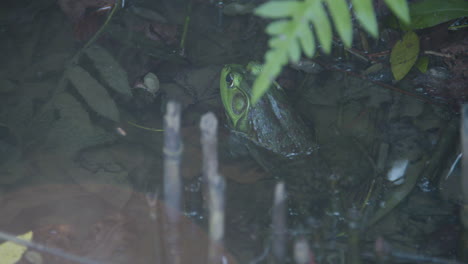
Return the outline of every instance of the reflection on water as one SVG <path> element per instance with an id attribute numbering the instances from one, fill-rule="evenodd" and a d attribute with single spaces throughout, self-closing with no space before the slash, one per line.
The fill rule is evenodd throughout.
<path id="1" fill-rule="evenodd" d="M 61 249 L 69 253 L 89 258 L 102 263 L 168 263 L 167 256 L 167 244 L 165 232 L 167 228 L 167 209 L 163 202 L 159 201 L 154 205 L 157 215 L 157 219 L 150 218 L 144 195 L 135 191 L 123 207 L 119 208 L 108 202 L 114 194 L 124 191 L 126 187 L 117 187 L 109 185 L 94 185 L 95 190 L 104 190 L 108 193 L 107 197 L 86 191 L 78 185 L 68 184 L 50 184 L 23 188 L 3 196 L 3 202 L 0 209 L 3 216 L 0 225 L 1 230 L 16 234 L 33 231 L 35 241 L 45 246 Z M 179 226 L 182 236 L 181 263 L 206 263 L 206 256 L 209 244 L 207 235 L 195 224 L 187 218 L 182 218 Z M 59 257 L 42 254 L 44 263 L 76 263 Z M 231 263 L 236 263 L 231 255 L 226 252 L 224 257 Z M 27 263 L 25 259 L 21 263 Z"/>

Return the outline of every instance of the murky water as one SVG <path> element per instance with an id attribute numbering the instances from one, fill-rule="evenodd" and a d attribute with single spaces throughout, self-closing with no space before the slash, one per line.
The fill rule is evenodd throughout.
<path id="1" fill-rule="evenodd" d="M 0 63 L 0 211 L 2 215 L 0 230 L 17 235 L 29 231 L 37 234 L 37 242 L 96 260 L 117 263 L 168 263 L 163 231 L 165 206 L 161 197 L 163 134 L 150 129 L 161 128 L 166 100 L 175 99 L 182 104 L 182 130 L 184 145 L 181 173 L 184 180 L 184 217 L 181 225 L 183 245 L 182 263 L 205 263 L 208 245 L 206 192 L 200 180 L 202 159 L 198 128 L 199 117 L 208 111 L 213 111 L 220 120 L 219 139 L 220 173 L 227 179 L 225 256 L 229 263 L 265 263 L 271 261 L 271 244 L 274 239 L 271 227 L 271 211 L 275 184 L 280 181 L 285 181 L 288 203 L 287 262 L 292 263 L 292 247 L 294 240 L 306 238 L 317 263 L 336 263 L 345 261 L 357 239 L 362 256 L 369 256 L 381 240 L 391 245 L 393 252 L 452 259 L 456 257 L 460 230 L 457 205 L 461 198 L 459 164 L 449 173 L 459 151 L 457 147 L 458 116 L 444 106 L 433 104 L 336 70 L 324 70 L 308 74 L 288 69 L 278 82 L 284 87 L 298 113 L 314 131 L 314 138 L 320 147 L 317 153 L 331 171 L 320 179 L 308 177 L 314 170 L 308 161 L 281 160 L 275 165 L 282 168 L 281 174 L 259 165 L 251 157 L 233 156 L 229 142 L 230 133 L 224 125 L 225 114 L 219 96 L 219 72 L 224 63 L 242 63 L 262 58 L 267 38 L 262 32 L 264 21 L 248 16 L 224 16 L 220 22 L 216 5 L 194 1 L 183 57 L 178 56 L 182 24 L 186 10 L 183 4 L 169 1 L 133 1 L 117 14 L 97 43 L 109 54 L 98 61 L 85 53 L 76 61 L 72 60 L 84 43 L 74 39 L 72 22 L 54 1 L 42 0 L 40 6 L 27 1 L 7 7 L 13 18 L 0 21 L 2 59 Z M 141 89 L 148 71 L 159 77 L 159 89 L 154 96 Z M 80 66 L 84 73 L 76 84 L 69 70 L 72 62 Z M 157 205 L 147 203 L 146 193 L 159 193 Z M 43 255 L 51 263 L 68 263 L 61 259 Z M 94 17 L 88 17 L 90 24 L 81 30 L 94 30 Z M 165 19 L 150 19 L 155 15 L 155 11 Z M 107 67 L 112 68 L 107 76 L 101 72 Z M 352 70 L 360 64 L 350 60 Z M 122 73 L 115 76 L 116 68 Z"/>

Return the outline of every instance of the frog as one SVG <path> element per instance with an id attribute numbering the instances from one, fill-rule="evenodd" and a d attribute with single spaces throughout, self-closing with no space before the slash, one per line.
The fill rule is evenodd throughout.
<path id="1" fill-rule="evenodd" d="M 251 157 L 263 168 L 276 178 L 283 179 L 291 186 L 295 188 L 294 193 L 299 188 L 306 197 L 298 197 L 297 200 L 311 200 L 312 196 L 315 201 L 326 200 L 326 193 L 330 185 L 328 179 L 331 174 L 331 170 L 319 153 L 320 146 L 314 139 L 313 128 L 307 125 L 295 110 L 283 88 L 274 81 L 271 87 L 254 105 L 251 101 L 253 82 L 262 68 L 258 62 L 250 62 L 245 66 L 238 64 L 229 64 L 224 66 L 220 75 L 220 92 L 222 104 L 226 115 L 226 125 L 231 134 L 230 141 L 237 147 L 242 146 L 244 150 L 238 151 Z"/>
<path id="2" fill-rule="evenodd" d="M 259 147 L 269 151 L 276 155 L 290 159 L 303 156 L 307 156 L 318 149 L 318 145 L 314 142 L 311 131 L 300 117 L 291 106 L 283 89 L 275 82 L 265 95 L 254 105 L 250 99 L 252 95 L 252 84 L 256 76 L 261 70 L 261 65 L 257 62 L 250 62 L 245 66 L 238 64 L 233 64 L 225 65 L 221 72 L 220 81 L 220 90 L 221 98 L 227 118 L 227 124 L 229 129 L 234 133 Z"/>

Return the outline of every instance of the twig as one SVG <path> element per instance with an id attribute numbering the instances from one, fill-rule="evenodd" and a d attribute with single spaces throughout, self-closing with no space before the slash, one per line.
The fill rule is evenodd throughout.
<path id="1" fill-rule="evenodd" d="M 224 209 L 224 196 L 225 184 L 224 179 L 218 174 L 217 143 L 217 119 L 213 113 L 207 113 L 202 118 L 200 123 L 202 148 L 203 152 L 203 172 L 204 180 L 208 182 L 209 196 L 209 228 L 210 244 L 207 263 L 212 263 L 214 264 L 223 262 L 223 252 L 220 250 L 223 243 L 224 233 L 224 220 L 225 216 Z"/>
<path id="2" fill-rule="evenodd" d="M 388 56 L 390 52 L 390 50 L 386 50 L 384 51 L 383 51 L 375 53 L 370 54 L 366 55 L 370 58 L 375 57 L 381 57 Z"/>
<path id="3" fill-rule="evenodd" d="M 366 62 L 373 61 L 371 62 L 375 62 L 376 61 L 366 58 L 366 56 L 359 54 L 361 53 L 352 48 L 347 48 L 345 47 L 344 49 L 353 55 L 362 60 Z"/>
<path id="4" fill-rule="evenodd" d="M 104 31 L 104 30 L 107 26 L 115 14 L 118 9 L 121 8 L 121 0 L 116 0 L 116 2 L 113 7 L 110 13 L 103 24 L 99 29 L 86 43 L 83 47 L 83 49 L 85 49 L 95 42 L 98 38 Z"/>
<path id="5" fill-rule="evenodd" d="M 203 174 L 205 178 L 204 180 L 209 180 L 209 176 L 210 177 L 217 175 L 218 171 L 217 146 L 217 131 L 218 121 L 213 113 L 208 113 L 202 116 L 200 124 L 201 134 L 201 139 L 203 155 Z"/>
<path id="6" fill-rule="evenodd" d="M 168 257 L 167 261 L 172 264 L 177 264 L 181 263 L 181 244 L 179 230 L 181 203 L 182 186 L 180 176 L 180 163 L 183 146 L 180 139 L 180 115 L 181 109 L 179 104 L 171 100 L 167 105 L 167 111 L 164 120 L 164 146 L 163 150 L 164 156 L 164 197 L 168 207 L 167 209 L 168 225 L 164 230 L 167 244 Z"/>
<path id="7" fill-rule="evenodd" d="M 129 121 L 127 121 L 127 123 L 133 126 L 141 129 L 150 131 L 155 132 L 161 132 L 165 131 L 163 129 L 159 129 L 147 127 L 140 125 L 137 124 L 133 122 Z"/>
<path id="8" fill-rule="evenodd" d="M 295 241 L 294 246 L 293 252 L 294 256 L 294 259 L 297 264 L 304 264 L 313 263 L 315 262 L 313 254 L 310 249 L 309 245 L 306 239 L 304 238 L 300 238 Z"/>
<path id="9" fill-rule="evenodd" d="M 433 55 L 441 57 L 449 58 L 453 58 L 453 56 L 452 55 L 439 52 L 428 50 L 423 52 L 425 53 L 423 54 L 432 55 Z"/>
<path id="10" fill-rule="evenodd" d="M 284 263 L 286 252 L 286 229 L 287 231 L 286 222 L 286 201 L 285 186 L 283 182 L 278 182 L 275 188 L 274 200 L 272 212 L 272 228 L 273 232 L 272 249 L 273 254 L 275 263 L 279 264 Z"/>
<path id="11" fill-rule="evenodd" d="M 190 24 L 192 8 L 192 0 L 190 0 L 187 6 L 186 10 L 186 14 L 184 22 L 183 30 L 181 40 L 180 42 L 179 53 L 180 56 L 185 56 L 185 52 L 186 38 L 188 31 L 189 24 Z"/>
<path id="12" fill-rule="evenodd" d="M 345 263 L 356 264 L 361 264 L 360 249 L 360 229 L 359 222 L 361 217 L 359 211 L 355 208 L 351 208 L 348 213 L 348 233 L 349 231 L 347 262 Z"/>

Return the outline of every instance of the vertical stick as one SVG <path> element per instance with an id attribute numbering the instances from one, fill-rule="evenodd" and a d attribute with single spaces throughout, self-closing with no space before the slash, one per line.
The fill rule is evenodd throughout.
<path id="1" fill-rule="evenodd" d="M 188 29 L 190 21 L 190 18 L 192 10 L 192 4 L 193 0 L 190 0 L 187 6 L 186 10 L 186 14 L 185 16 L 183 30 L 181 40 L 180 42 L 179 53 L 180 56 L 186 56 L 185 51 L 186 37 L 188 33 Z"/>
<path id="2" fill-rule="evenodd" d="M 359 225 L 360 215 L 359 211 L 355 208 L 350 208 L 348 212 L 348 230 L 349 234 L 348 243 L 348 248 L 347 259 L 346 263 L 353 264 L 361 264 L 360 253 L 360 234 Z"/>
<path id="3" fill-rule="evenodd" d="M 299 239 L 295 241 L 293 253 L 294 255 L 294 259 L 296 264 L 303 264 L 316 263 L 311 260 L 312 257 L 308 242 L 305 238 L 299 238 Z"/>
<path id="4" fill-rule="evenodd" d="M 460 257 L 462 261 L 468 261 L 468 104 L 462 105 L 462 118 L 461 131 L 462 151 L 463 155 L 462 160 L 462 175 L 461 184 L 462 188 L 463 198 L 462 204 L 460 209 L 461 221 L 463 225 L 463 229 L 460 248 L 460 252 L 462 252 Z"/>
<path id="5" fill-rule="evenodd" d="M 175 102 L 171 101 L 167 105 L 167 111 L 164 120 L 164 146 L 163 150 L 164 156 L 164 196 L 167 206 L 167 215 L 168 219 L 166 228 L 164 228 L 166 242 L 167 256 L 166 263 L 178 264 L 182 263 L 180 257 L 182 253 L 181 251 L 180 236 L 178 227 L 179 225 L 179 218 L 181 207 L 181 194 L 180 163 L 183 146 L 180 137 L 180 105 Z"/>
<path id="6" fill-rule="evenodd" d="M 286 205 L 285 203 L 286 199 L 284 183 L 279 181 L 275 188 L 274 201 L 272 213 L 273 243 L 272 247 L 274 259 L 275 263 L 284 263 L 285 255 L 286 231 Z"/>
<path id="7" fill-rule="evenodd" d="M 209 180 L 209 176 L 214 176 L 218 174 L 217 144 L 217 120 L 214 114 L 210 112 L 202 116 L 200 123 L 201 135 L 201 139 L 203 155 L 203 175 L 205 178 L 205 180 Z"/>
<path id="8" fill-rule="evenodd" d="M 224 230 L 224 195 L 225 183 L 223 178 L 218 173 L 217 146 L 217 119 L 213 113 L 207 113 L 202 118 L 200 123 L 202 147 L 203 151 L 203 170 L 204 180 L 208 182 L 209 198 L 209 226 L 210 246 L 208 254 L 208 259 L 207 263 L 217 264 L 222 262 L 223 254 L 221 251 L 221 247 L 223 242 Z"/>

